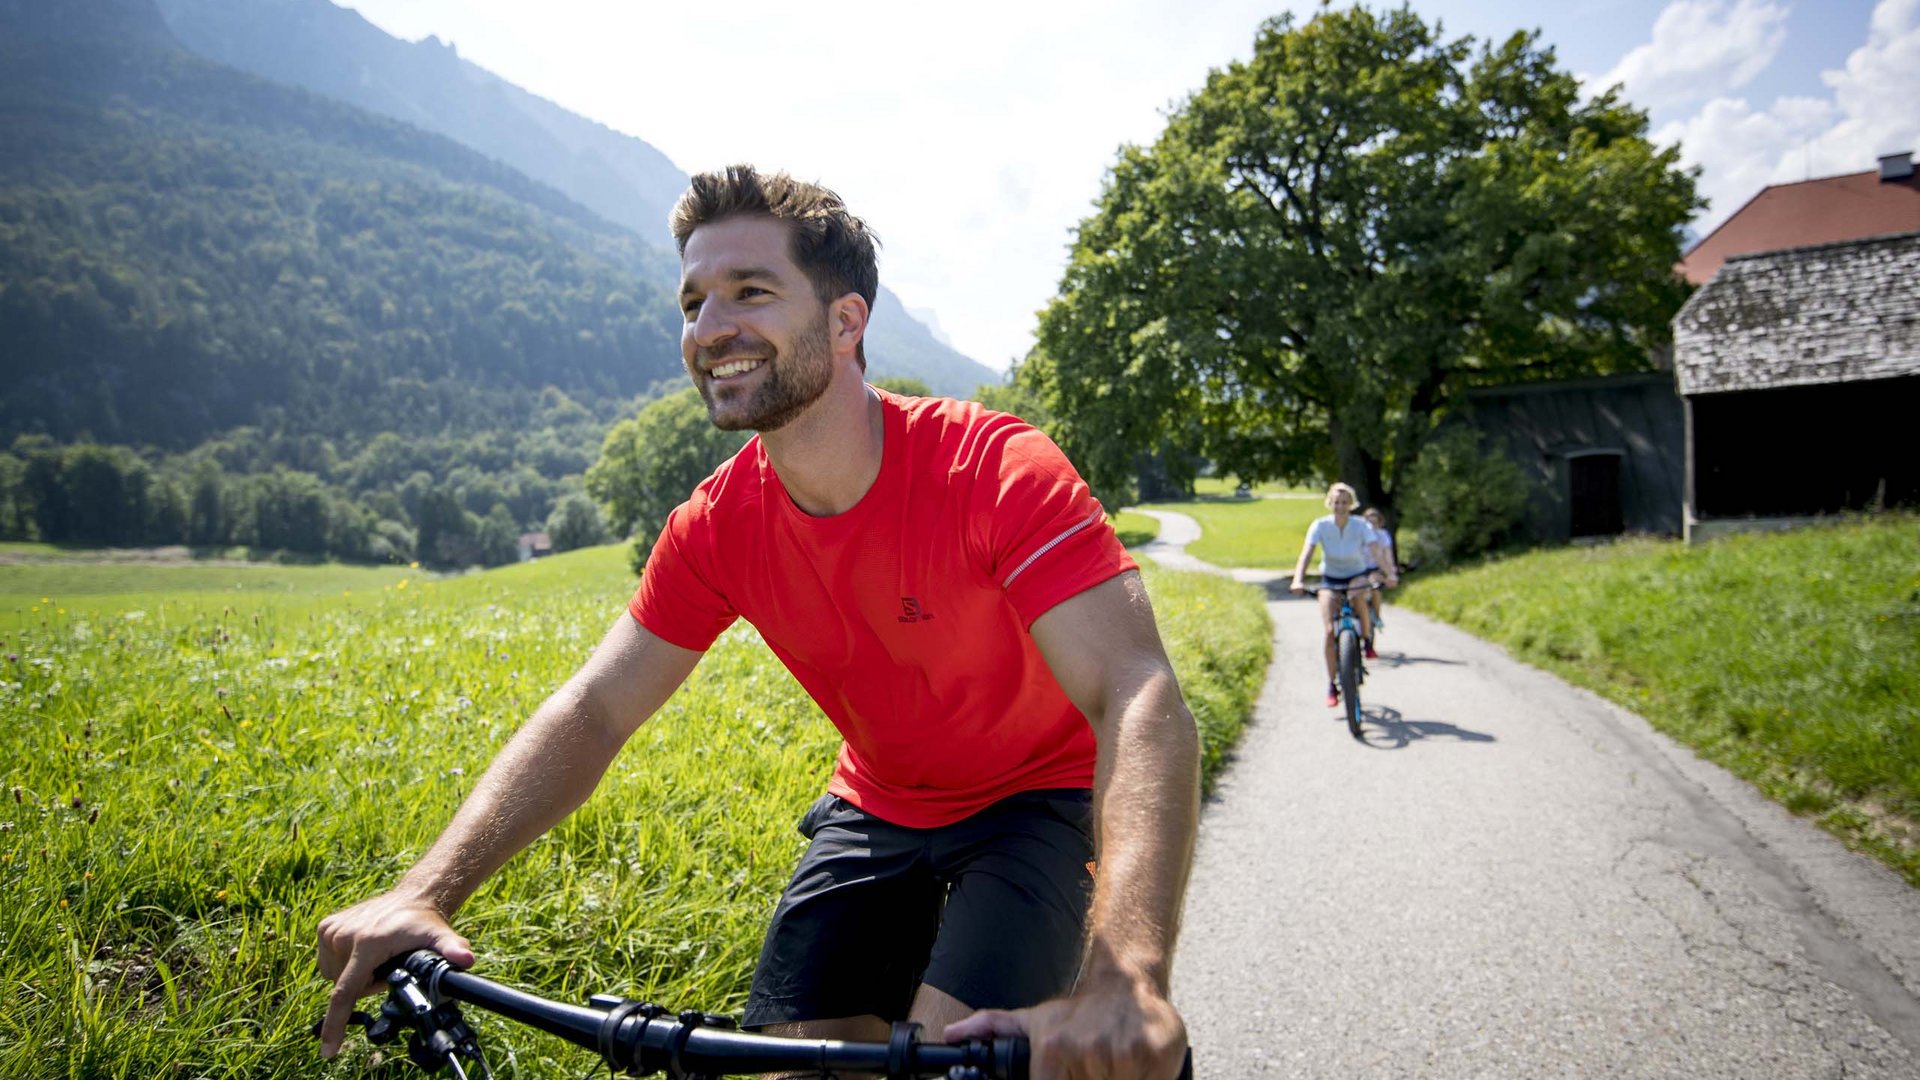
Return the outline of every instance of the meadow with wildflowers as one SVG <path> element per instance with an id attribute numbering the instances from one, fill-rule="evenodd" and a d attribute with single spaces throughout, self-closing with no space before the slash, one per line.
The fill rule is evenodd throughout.
<path id="1" fill-rule="evenodd" d="M 185 1077 L 418 1075 L 354 1036 L 339 1059 L 322 1065 L 308 1031 L 325 999 L 312 959 L 314 925 L 326 913 L 390 885 L 433 838 L 501 743 L 598 642 L 632 585 L 617 545 L 463 577 L 434 578 L 415 569 L 0 565 L 0 1035 L 0 1074 L 9 1077 Z M 790 825 L 824 785 L 838 736 L 744 623 L 725 633 L 680 693 L 630 741 L 590 803 L 500 872 L 459 915 L 487 974 L 568 1001 L 606 990 L 720 1012 L 740 1007 L 766 917 L 803 841 Z M 1160 625 L 1203 733 L 1210 776 L 1249 713 L 1269 656 L 1266 617 L 1257 591 L 1214 576 L 1162 573 L 1145 566 Z M 587 1059 L 558 1041 L 475 1015 L 500 1076 L 579 1077 Z"/>

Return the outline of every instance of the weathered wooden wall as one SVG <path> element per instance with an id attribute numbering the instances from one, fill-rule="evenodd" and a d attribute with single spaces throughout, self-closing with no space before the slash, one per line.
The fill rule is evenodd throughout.
<path id="1" fill-rule="evenodd" d="M 1488 438 L 1489 446 L 1501 446 L 1530 479 L 1529 526 L 1536 540 L 1563 541 L 1570 537 L 1571 514 L 1568 459 L 1588 453 L 1613 451 L 1621 455 L 1621 514 L 1626 531 L 1678 536 L 1682 530 L 1685 454 L 1683 409 L 1670 372 L 1480 389 L 1469 393 L 1465 417 Z"/>

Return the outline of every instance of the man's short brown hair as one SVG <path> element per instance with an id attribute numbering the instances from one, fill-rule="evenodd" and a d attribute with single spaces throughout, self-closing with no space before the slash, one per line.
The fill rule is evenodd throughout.
<path id="1" fill-rule="evenodd" d="M 877 237 L 861 219 L 851 214 L 838 194 L 822 186 L 797 180 L 785 173 L 762 174 L 751 165 L 737 164 L 720 171 L 696 174 L 670 214 L 669 224 L 679 252 L 684 258 L 686 244 L 696 228 L 738 215 L 764 215 L 778 220 L 788 227 L 790 256 L 807 277 L 823 305 L 851 291 L 863 297 L 870 312 L 877 300 Z M 864 339 L 856 349 L 860 364 L 865 368 Z"/>

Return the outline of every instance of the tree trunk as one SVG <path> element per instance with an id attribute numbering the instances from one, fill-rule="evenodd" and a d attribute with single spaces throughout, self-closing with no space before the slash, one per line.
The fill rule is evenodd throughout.
<path id="1" fill-rule="evenodd" d="M 1381 459 L 1368 451 L 1353 438 L 1339 419 L 1335 418 L 1329 422 L 1329 434 L 1339 475 L 1334 478 L 1355 488 L 1358 501 L 1357 510 L 1375 506 L 1382 511 L 1390 525 L 1396 521 L 1392 500 L 1384 485 Z"/>

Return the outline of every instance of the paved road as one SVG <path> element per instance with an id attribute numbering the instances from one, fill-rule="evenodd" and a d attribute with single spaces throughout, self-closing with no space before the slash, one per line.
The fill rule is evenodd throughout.
<path id="1" fill-rule="evenodd" d="M 1390 605 L 1365 695 L 1366 743 L 1351 740 L 1336 710 L 1326 709 L 1314 606 L 1286 597 L 1281 574 L 1237 570 L 1237 578 L 1268 582 L 1276 657 L 1247 735 L 1205 811 L 1175 978 L 1175 997 L 1190 1025 L 1200 1077 L 1920 1077 L 1920 893 L 1651 730 L 1641 719 L 1541 672 L 1470 636 Z M 1161 514 L 1163 541 L 1145 552 L 1164 565 L 1195 565 L 1177 546 L 1199 534 L 1191 519 Z"/>

